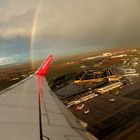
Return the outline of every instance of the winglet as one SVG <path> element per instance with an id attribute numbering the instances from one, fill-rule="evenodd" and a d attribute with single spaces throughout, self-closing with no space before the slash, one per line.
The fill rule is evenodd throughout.
<path id="1" fill-rule="evenodd" d="M 44 76 L 46 76 L 47 70 L 48 72 L 49 65 L 52 59 L 52 55 L 50 55 L 42 64 L 40 68 L 36 71 L 35 75 Z"/>

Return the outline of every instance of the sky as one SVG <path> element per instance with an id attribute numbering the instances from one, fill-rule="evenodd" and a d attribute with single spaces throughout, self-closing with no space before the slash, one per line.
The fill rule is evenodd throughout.
<path id="1" fill-rule="evenodd" d="M 132 44 L 140 44 L 140 7 L 139 9 L 140 4 L 139 0 L 97 0 L 23 0 L 0 0 L 0 65 L 4 65 L 10 63 L 26 62 L 31 60 L 33 61 L 39 59 L 45 58 L 50 53 L 55 57 L 75 54 L 84 52 L 97 51 L 109 48 L 117 48 L 123 45 L 126 46 Z"/>

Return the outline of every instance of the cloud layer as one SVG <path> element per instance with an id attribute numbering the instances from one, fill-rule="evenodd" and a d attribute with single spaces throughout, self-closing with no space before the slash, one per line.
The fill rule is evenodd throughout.
<path id="1" fill-rule="evenodd" d="M 11 64 L 16 63 L 16 61 L 9 57 L 3 57 L 1 58 L 0 59 L 0 66 Z"/>
<path id="2" fill-rule="evenodd" d="M 37 25 L 37 39 L 43 39 L 54 42 L 68 42 L 89 43 L 93 44 L 100 43 L 132 43 L 139 43 L 140 29 L 140 7 L 139 9 L 140 1 L 138 0 L 108 0 L 104 1 L 98 0 L 69 0 L 71 1 L 65 0 L 41 0 L 40 9 L 39 9 Z M 39 3 L 39 0 L 26 0 L 22 1 L 16 0 L 11 0 L 13 1 L 7 0 L 4 1 L 0 0 L 0 38 L 8 38 L 20 36 L 20 37 L 24 36 L 29 36 L 32 26 L 34 15 Z"/>
<path id="3" fill-rule="evenodd" d="M 0 37 L 3 38 L 10 38 L 18 36 L 27 36 L 31 28 L 32 20 L 35 9 L 37 5 L 37 0 L 32 1 L 30 0 L 18 1 L 20 0 L 11 0 L 13 1 L 7 0 L 3 1 L 1 0 L 0 3 Z"/>

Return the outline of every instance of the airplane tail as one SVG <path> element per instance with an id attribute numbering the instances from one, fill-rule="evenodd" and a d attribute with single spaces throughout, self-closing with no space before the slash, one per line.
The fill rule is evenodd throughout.
<path id="1" fill-rule="evenodd" d="M 35 75 L 44 76 L 46 76 L 47 70 L 48 72 L 49 65 L 52 59 L 52 55 L 48 55 L 50 56 L 44 61 L 40 67 L 35 73 Z"/>

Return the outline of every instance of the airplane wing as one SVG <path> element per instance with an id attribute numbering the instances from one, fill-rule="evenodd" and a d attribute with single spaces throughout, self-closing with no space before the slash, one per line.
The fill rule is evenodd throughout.
<path id="1" fill-rule="evenodd" d="M 0 140 L 86 140 L 84 139 L 91 140 L 96 140 L 96 138 L 83 128 L 80 125 L 78 120 L 63 104 L 51 90 L 46 81 L 44 77 L 48 68 L 50 61 L 51 63 L 52 56 L 49 57 L 42 65 L 36 73 L 28 78 L 5 90 L 0 93 Z"/>

